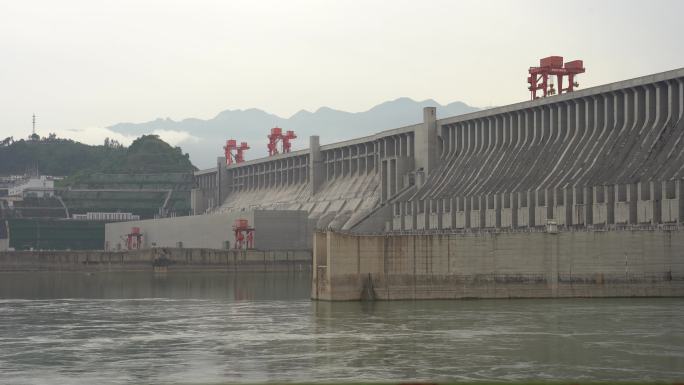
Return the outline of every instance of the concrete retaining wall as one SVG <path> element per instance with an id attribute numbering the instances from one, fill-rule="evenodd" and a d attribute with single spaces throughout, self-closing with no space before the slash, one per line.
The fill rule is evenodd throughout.
<path id="1" fill-rule="evenodd" d="M 95 251 L 30 251 L 0 252 L 0 271 L 93 271 L 152 270 L 154 266 L 166 266 L 167 270 L 206 269 L 253 271 L 294 269 L 299 270 L 309 269 L 311 265 L 311 251 L 261 251 L 251 250 L 247 251 L 227 250 L 154 248 L 154 249 L 117 252 Z"/>
<path id="2" fill-rule="evenodd" d="M 120 250 L 126 248 L 126 234 L 130 233 L 132 227 L 139 227 L 143 235 L 143 248 L 160 247 L 177 247 L 181 243 L 183 248 L 194 248 L 225 249 L 228 241 L 234 247 L 234 235 L 232 228 L 235 219 L 242 218 L 248 220 L 250 225 L 255 228 L 254 242 L 257 249 L 262 250 L 300 250 L 311 249 L 311 227 L 305 211 L 283 210 L 272 210 L 268 211 L 254 210 L 192 216 L 139 221 L 108 223 L 105 227 L 105 250 Z"/>
<path id="3" fill-rule="evenodd" d="M 330 232 L 316 234 L 313 262 L 312 298 L 324 300 L 359 300 L 364 295 L 384 300 L 403 299 L 582 297 L 645 296 L 684 296 L 684 229 L 671 230 L 656 229 L 652 230 L 594 231 L 561 232 L 554 234 L 542 232 L 525 232 L 417 235 L 362 236 Z"/>

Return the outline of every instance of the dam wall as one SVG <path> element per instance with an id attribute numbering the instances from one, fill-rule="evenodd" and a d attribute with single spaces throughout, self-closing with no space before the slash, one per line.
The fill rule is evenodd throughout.
<path id="1" fill-rule="evenodd" d="M 545 226 L 549 220 L 561 226 L 602 226 L 618 224 L 681 223 L 684 216 L 684 183 L 684 71 L 679 70 L 530 102 L 484 111 L 439 121 L 439 162 L 424 184 L 408 199 L 393 204 L 392 230 L 453 229 Z"/>
<path id="2" fill-rule="evenodd" d="M 194 213 L 225 212 L 255 209 L 278 210 L 305 210 L 318 228 L 362 232 L 409 231 L 493 228 L 531 228 L 553 223 L 562 227 L 609 227 L 615 225 L 681 223 L 684 216 L 684 68 L 554 96 L 437 120 L 435 108 L 424 108 L 423 122 L 344 142 L 321 145 L 317 136 L 311 137 L 309 149 L 226 166 L 223 158 L 218 159 L 216 168 L 195 172 L 196 188 L 192 193 Z"/>
<path id="3" fill-rule="evenodd" d="M 305 210 L 318 227 L 351 228 L 399 191 L 411 185 L 408 174 L 413 168 L 414 149 L 413 136 L 416 126 L 409 126 L 353 140 L 321 146 L 317 136 L 310 137 L 310 149 L 225 166 L 225 158 L 218 158 L 217 167 L 196 172 L 197 189 L 193 190 L 194 212 L 227 212 L 259 209 L 276 210 Z"/>
<path id="4" fill-rule="evenodd" d="M 311 137 L 309 149 L 229 166 L 219 159 L 216 169 L 197 172 L 198 196 L 213 197 L 196 207 L 212 212 L 237 212 L 256 207 L 267 210 L 290 209 L 303 210 L 321 232 L 314 235 L 314 274 L 312 298 L 351 301 L 363 296 L 384 299 L 635 296 L 684 296 L 682 262 L 684 215 L 684 68 L 577 91 L 437 120 L 434 107 L 425 107 L 421 123 L 339 143 L 321 146 L 317 137 Z"/>
<path id="5" fill-rule="evenodd" d="M 312 298 L 320 300 L 349 300 L 370 299 L 389 300 L 412 299 L 516 298 L 684 296 L 684 228 L 664 228 L 638 229 L 630 230 L 549 232 L 539 231 L 479 232 L 475 233 L 390 235 L 363 235 L 334 232 L 317 232 L 314 237 L 313 260 Z"/>
<path id="6" fill-rule="evenodd" d="M 141 270 L 153 271 L 156 267 L 165 270 L 214 270 L 245 271 L 308 270 L 311 265 L 311 252 L 307 250 L 291 251 L 224 250 L 203 249 L 154 248 L 143 250 L 118 251 L 14 251 L 0 252 L 0 272 L 25 271 L 128 271 Z"/>

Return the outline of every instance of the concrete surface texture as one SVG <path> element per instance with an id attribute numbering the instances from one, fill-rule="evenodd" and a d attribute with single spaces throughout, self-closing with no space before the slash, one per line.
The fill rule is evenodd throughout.
<path id="1" fill-rule="evenodd" d="M 684 151 L 684 68 L 579 91 L 438 120 L 433 107 L 425 107 L 421 123 L 339 143 L 321 145 L 318 137 L 310 137 L 310 149 L 229 165 L 220 157 L 215 168 L 195 172 L 196 188 L 192 194 L 194 213 L 219 213 L 227 218 L 259 210 L 276 213 L 282 209 L 297 210 L 308 218 L 308 232 L 314 227 L 328 232 L 313 236 L 314 263 L 312 298 L 349 301 L 364 298 L 396 299 L 527 297 L 656 296 L 684 295 Z M 187 223 L 198 225 L 191 238 L 204 238 L 205 247 L 216 247 L 229 238 L 209 228 L 223 225 L 190 218 Z M 291 226 L 289 221 L 264 220 L 274 224 L 265 234 L 273 234 L 273 248 L 287 248 L 288 237 L 278 232 Z M 174 244 L 181 235 L 181 229 L 159 235 L 152 224 L 151 238 Z M 122 228 L 111 239 L 121 238 Z"/>
<path id="2" fill-rule="evenodd" d="M 309 149 L 227 166 L 220 157 L 216 168 L 195 172 L 197 187 L 193 193 L 194 212 L 232 212 L 257 208 L 305 210 L 318 228 L 365 232 L 539 227 L 550 222 L 561 227 L 607 227 L 626 224 L 681 223 L 684 216 L 684 119 L 684 68 L 565 94 L 438 120 L 432 107 L 425 108 L 423 122 L 340 143 L 321 145 L 317 137 L 311 137 Z"/>
<path id="3" fill-rule="evenodd" d="M 0 272 L 7 271 L 112 271 L 153 270 L 155 266 L 170 270 L 201 269 L 253 271 L 296 270 L 308 270 L 311 265 L 311 252 L 306 250 L 288 251 L 226 250 L 198 249 L 154 248 L 152 249 L 111 252 L 107 251 L 30 251 L 0 252 Z"/>
<path id="4" fill-rule="evenodd" d="M 235 237 L 232 229 L 235 219 L 247 219 L 250 226 L 255 227 L 254 246 L 260 250 L 302 250 L 309 249 L 311 242 L 310 238 L 311 228 L 305 211 L 272 211 L 254 210 L 252 211 L 237 211 L 221 213 L 170 218 L 126 222 L 108 223 L 105 227 L 105 250 L 121 250 L 126 248 L 126 242 L 127 234 L 131 233 L 133 227 L 138 227 L 143 235 L 142 240 L 142 248 L 165 247 L 224 249 L 235 246 Z"/>
<path id="5" fill-rule="evenodd" d="M 318 228 L 352 228 L 374 211 L 388 196 L 380 181 L 387 176 L 389 168 L 397 175 L 406 175 L 413 162 L 411 152 L 412 126 L 368 137 L 327 146 L 320 146 L 316 136 L 310 138 L 311 149 L 265 158 L 226 167 L 223 158 L 219 158 L 216 172 L 197 172 L 198 187 L 193 196 L 198 197 L 207 196 L 212 197 L 196 204 L 203 210 L 213 212 L 227 212 L 258 208 L 263 209 L 283 209 L 306 210 Z M 408 178 L 402 178 L 398 181 L 392 178 L 394 184 L 389 195 L 408 185 Z M 210 208 L 212 202 L 223 202 L 215 208 Z M 394 159 L 388 167 L 389 158 Z"/>
<path id="6" fill-rule="evenodd" d="M 577 297 L 684 296 L 684 230 L 670 231 L 654 230 L 650 231 L 581 231 L 557 233 L 536 232 L 480 233 L 441 235 L 437 234 L 369 236 L 331 232 L 317 232 L 314 237 L 313 260 L 312 298 L 322 300 L 399 299 L 508 298 Z"/>

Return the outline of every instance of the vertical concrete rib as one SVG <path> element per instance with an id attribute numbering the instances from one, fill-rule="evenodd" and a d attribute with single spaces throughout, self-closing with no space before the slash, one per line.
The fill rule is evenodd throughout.
<path id="1" fill-rule="evenodd" d="M 529 196 L 526 208 L 530 211 L 529 223 L 544 222 L 543 216 L 536 218 L 532 211 L 537 204 L 544 206 L 547 218 L 558 216 L 566 223 L 592 222 L 596 213 L 598 220 L 610 223 L 616 220 L 614 188 L 622 188 L 620 183 L 651 178 L 665 178 L 684 173 L 682 144 L 684 140 L 684 124 L 680 121 L 684 110 L 682 79 L 674 79 L 634 88 L 610 89 L 603 93 L 589 94 L 583 97 L 542 103 L 523 110 L 508 111 L 501 114 L 482 115 L 440 127 L 441 136 L 444 140 L 443 160 L 427 184 L 418 190 L 416 197 L 429 202 L 439 197 L 467 198 L 469 208 L 478 206 L 477 199 L 494 196 L 496 200 L 505 199 L 496 195 L 504 191 L 517 192 L 538 191 Z M 608 198 L 595 204 L 597 212 L 593 213 L 594 197 L 590 192 L 597 182 L 607 190 Z M 581 205 L 584 211 L 581 217 L 575 214 Z M 566 206 L 554 212 L 553 205 Z M 489 206 L 480 205 L 480 210 L 487 210 Z M 607 204 L 604 214 L 600 206 Z M 570 194 L 573 190 L 585 194 Z"/>

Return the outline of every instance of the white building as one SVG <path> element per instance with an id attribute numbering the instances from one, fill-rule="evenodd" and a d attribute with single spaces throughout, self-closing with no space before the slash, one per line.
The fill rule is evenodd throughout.
<path id="1" fill-rule="evenodd" d="M 140 220 L 140 215 L 133 215 L 132 213 L 110 212 L 89 212 L 85 214 L 73 214 L 71 219 L 78 220 L 107 221 L 129 221 Z"/>
<path id="2" fill-rule="evenodd" d="M 41 197 L 50 197 L 54 196 L 54 180 L 49 179 L 45 176 L 38 177 L 34 177 L 20 181 L 9 187 L 8 192 L 8 196 L 21 197 L 30 196 Z"/>

